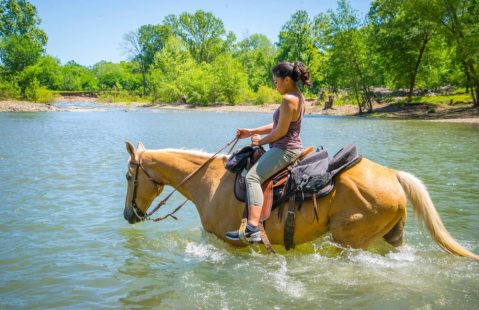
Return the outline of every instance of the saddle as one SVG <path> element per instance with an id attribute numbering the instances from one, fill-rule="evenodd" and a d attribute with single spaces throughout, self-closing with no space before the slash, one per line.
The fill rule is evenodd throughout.
<path id="1" fill-rule="evenodd" d="M 313 152 L 314 148 L 310 146 L 301 152 L 302 153 L 288 166 L 278 172 L 262 184 L 263 194 L 263 203 L 262 212 L 260 217 L 260 221 L 263 221 L 269 218 L 273 206 L 273 202 L 278 202 L 278 200 L 286 191 L 286 187 L 290 173 L 290 169 L 309 154 Z M 246 202 L 247 199 L 245 178 L 247 173 L 251 167 L 261 156 L 265 151 L 258 151 L 252 154 L 246 166 L 241 172 L 236 174 L 234 186 L 234 192 L 236 199 L 242 202 Z M 278 203 L 276 203 L 274 207 L 278 207 Z"/>
<path id="2" fill-rule="evenodd" d="M 358 163 L 363 158 L 358 154 L 355 145 L 348 145 L 340 149 L 331 159 L 328 155 L 327 151 L 319 148 L 313 152 L 313 147 L 310 146 L 303 151 L 294 162 L 271 177 L 262 184 L 264 199 L 260 220 L 261 225 L 270 215 L 272 210 L 279 207 L 278 216 L 281 221 L 285 202 L 289 201 L 288 213 L 285 224 L 284 244 L 286 249 L 294 248 L 293 240 L 295 221 L 296 202 L 299 202 L 298 211 L 305 200 L 312 199 L 314 208 L 316 221 L 319 221 L 317 209 L 317 199 L 327 195 L 333 190 L 334 186 L 335 176 L 344 170 L 349 168 Z M 252 154 L 247 165 L 242 171 L 237 173 L 234 184 L 234 193 L 236 198 L 240 201 L 246 203 L 246 188 L 245 179 L 247 171 L 263 153 L 259 151 Z M 268 241 L 265 232 L 263 231 L 267 243 L 263 240 L 269 252 L 274 251 L 267 246 Z M 247 219 L 247 205 L 243 217 Z"/>

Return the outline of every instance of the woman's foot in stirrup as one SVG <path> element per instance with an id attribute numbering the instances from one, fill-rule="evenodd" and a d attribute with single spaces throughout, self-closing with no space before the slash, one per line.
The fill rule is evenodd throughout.
<path id="1" fill-rule="evenodd" d="M 254 225 L 247 224 L 245 229 L 244 238 L 247 241 L 251 243 L 260 242 L 261 242 L 260 229 L 256 226 L 252 226 Z M 239 230 L 235 230 L 237 231 L 231 231 L 226 233 L 225 235 L 227 239 L 236 241 L 241 239 Z"/>

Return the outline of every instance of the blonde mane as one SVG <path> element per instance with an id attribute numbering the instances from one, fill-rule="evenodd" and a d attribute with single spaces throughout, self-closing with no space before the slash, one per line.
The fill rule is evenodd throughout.
<path id="1" fill-rule="evenodd" d="M 150 150 L 149 151 L 157 152 L 174 153 L 179 153 L 191 155 L 195 155 L 207 158 L 209 158 L 215 154 L 207 152 L 200 150 L 184 149 L 166 148 L 168 149 Z M 227 159 L 230 155 L 222 154 L 221 153 L 217 155 L 216 154 L 216 158 L 223 158 Z"/>

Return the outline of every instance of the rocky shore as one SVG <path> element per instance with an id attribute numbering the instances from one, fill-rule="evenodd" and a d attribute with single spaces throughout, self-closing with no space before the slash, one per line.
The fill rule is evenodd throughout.
<path id="1" fill-rule="evenodd" d="M 435 121 L 470 123 L 475 123 L 479 124 L 479 108 L 472 108 L 469 104 L 457 106 L 439 105 L 430 105 L 426 104 L 418 105 L 408 105 L 402 106 L 394 104 L 375 104 L 373 110 L 373 114 L 364 114 L 359 117 L 369 117 L 393 119 L 417 119 Z M 157 104 L 116 102 L 110 103 L 100 102 L 98 106 L 119 106 L 127 108 L 132 107 L 145 107 L 157 109 L 186 110 L 229 112 L 248 112 L 271 113 L 280 105 L 276 104 L 257 105 L 243 104 L 233 105 L 215 104 L 203 107 L 184 104 Z M 53 105 L 44 104 L 21 101 L 0 101 L 0 112 L 44 112 L 67 111 L 78 111 L 78 109 L 61 109 Z M 358 116 L 358 108 L 354 105 L 344 105 L 335 107 L 331 109 L 324 110 L 322 106 L 315 105 L 313 101 L 308 101 L 306 105 L 306 115 L 313 115 L 352 116 Z M 57 102 L 88 102 L 95 103 L 97 99 L 93 98 L 77 97 L 63 97 L 57 99 Z"/>

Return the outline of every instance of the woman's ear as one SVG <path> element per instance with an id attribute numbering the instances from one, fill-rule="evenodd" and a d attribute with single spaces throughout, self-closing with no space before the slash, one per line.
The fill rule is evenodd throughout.
<path id="1" fill-rule="evenodd" d="M 289 76 L 286 76 L 283 80 L 283 82 L 290 84 L 288 83 L 293 83 L 294 85 L 294 83 L 293 79 Z"/>

